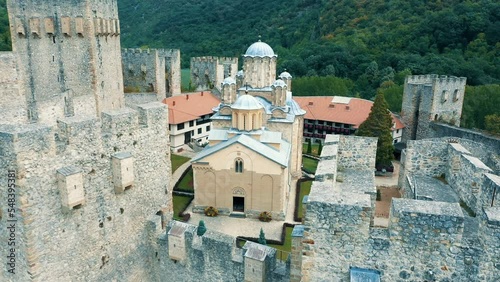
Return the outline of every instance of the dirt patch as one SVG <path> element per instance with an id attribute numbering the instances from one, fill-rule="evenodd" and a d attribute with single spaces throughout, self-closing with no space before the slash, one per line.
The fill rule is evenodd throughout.
<path id="1" fill-rule="evenodd" d="M 401 194 L 400 193 L 399 188 L 392 188 L 378 187 L 377 190 L 380 191 L 380 201 L 376 201 L 375 204 L 375 217 L 377 217 L 388 218 L 390 209 L 391 203 L 392 198 L 401 198 Z"/>

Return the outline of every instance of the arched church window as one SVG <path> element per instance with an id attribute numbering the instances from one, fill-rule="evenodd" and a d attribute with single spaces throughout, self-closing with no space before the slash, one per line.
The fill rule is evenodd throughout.
<path id="1" fill-rule="evenodd" d="M 238 173 L 242 173 L 243 171 L 243 160 L 239 158 L 235 160 L 235 172 Z"/>

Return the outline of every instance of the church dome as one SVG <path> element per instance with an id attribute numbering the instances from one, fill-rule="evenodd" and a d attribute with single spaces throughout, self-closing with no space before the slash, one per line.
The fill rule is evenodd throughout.
<path id="1" fill-rule="evenodd" d="M 254 43 L 247 49 L 247 50 L 244 56 L 247 57 L 277 57 L 272 48 L 267 44 L 263 42 L 259 41 Z"/>
<path id="2" fill-rule="evenodd" d="M 284 87 L 288 85 L 281 79 L 277 79 L 279 80 L 276 80 L 273 84 L 274 87 Z"/>
<path id="3" fill-rule="evenodd" d="M 283 72 L 278 76 L 283 79 L 284 78 L 292 78 L 291 74 L 285 71 Z"/>
<path id="4" fill-rule="evenodd" d="M 232 109 L 243 110 L 257 110 L 263 108 L 262 104 L 254 97 L 250 95 L 241 95 L 231 107 Z"/>
<path id="5" fill-rule="evenodd" d="M 232 84 L 236 84 L 236 82 L 232 77 L 229 77 L 225 78 L 222 84 L 225 85 L 230 84 L 228 85 Z"/>

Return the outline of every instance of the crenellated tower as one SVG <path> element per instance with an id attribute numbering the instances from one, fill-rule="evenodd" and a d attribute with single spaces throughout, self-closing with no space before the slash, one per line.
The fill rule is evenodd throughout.
<path id="1" fill-rule="evenodd" d="M 75 113 L 85 113 L 99 118 L 101 111 L 120 108 L 124 105 L 120 39 L 120 30 L 116 0 L 105 1 L 91 0 L 68 1 L 54 0 L 43 1 L 25 0 L 17 1 L 7 0 L 13 51 L 16 57 L 18 73 L 21 78 L 20 93 L 25 99 L 27 122 L 34 123 L 55 124 L 58 118 L 75 115 Z"/>
<path id="2" fill-rule="evenodd" d="M 406 127 L 403 133 L 403 141 L 434 137 L 430 131 L 430 122 L 440 122 L 459 127 L 462 111 L 466 80 L 466 77 L 461 77 L 430 75 L 407 76 L 405 83 L 401 116 Z"/>

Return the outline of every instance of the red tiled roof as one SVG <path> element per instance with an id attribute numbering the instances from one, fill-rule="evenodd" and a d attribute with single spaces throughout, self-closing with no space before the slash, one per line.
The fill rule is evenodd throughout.
<path id="1" fill-rule="evenodd" d="M 334 96 L 321 96 L 299 97 L 295 96 L 294 99 L 300 106 L 300 107 L 306 111 L 305 119 L 328 121 L 353 125 L 355 129 L 364 121 L 367 119 L 373 105 L 373 102 L 368 100 L 357 98 L 350 98 L 350 100 L 347 104 L 341 103 L 332 103 Z M 405 127 L 403 123 L 392 113 L 394 123 L 397 125 L 392 129 L 401 129 Z"/>
<path id="2" fill-rule="evenodd" d="M 165 98 L 162 102 L 168 105 L 169 113 L 169 124 L 178 124 L 193 120 L 195 120 L 204 115 L 213 113 L 212 109 L 217 106 L 220 102 L 220 100 L 210 92 L 198 92 L 194 93 L 188 93 L 168 98 Z"/>

